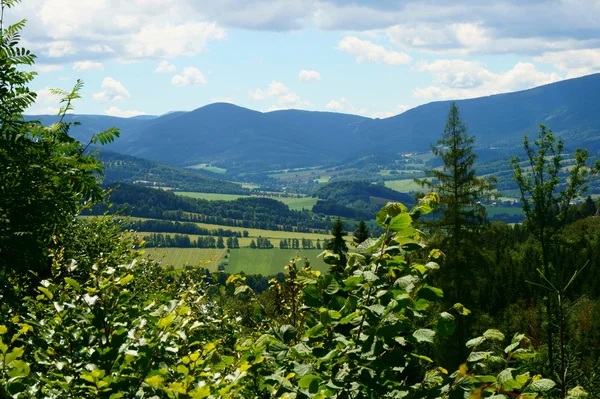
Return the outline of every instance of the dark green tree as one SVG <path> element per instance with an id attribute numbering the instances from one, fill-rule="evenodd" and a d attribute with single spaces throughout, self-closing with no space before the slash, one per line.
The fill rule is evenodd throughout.
<path id="1" fill-rule="evenodd" d="M 225 248 L 225 246 L 224 242 L 223 237 L 219 236 L 217 240 L 216 246 L 221 249 L 224 248 Z"/>
<path id="2" fill-rule="evenodd" d="M 532 146 L 527 137 L 524 138 L 524 147 L 526 154 L 526 160 L 522 163 L 517 156 L 510 161 L 514 172 L 514 178 L 519 187 L 522 202 L 528 228 L 537 239 L 541 248 L 541 263 L 543 270 L 543 277 L 556 286 L 562 286 L 561 281 L 567 276 L 562 276 L 560 272 L 561 266 L 551 259 L 552 248 L 559 244 L 556 240 L 560 231 L 564 228 L 569 215 L 575 209 L 571 205 L 573 200 L 584 195 L 587 190 L 587 186 L 591 174 L 597 174 L 600 169 L 600 162 L 597 160 L 593 168 L 588 168 L 587 164 L 589 156 L 587 149 L 576 149 L 574 156 L 574 161 L 567 172 L 563 174 L 563 153 L 564 145 L 561 139 L 556 140 L 551 130 L 544 125 L 540 125 L 538 136 Z M 548 356 L 550 368 L 554 370 L 553 334 L 556 318 L 556 305 L 552 295 L 546 295 L 548 317 L 547 330 Z"/>
<path id="3" fill-rule="evenodd" d="M 353 240 L 356 245 L 360 244 L 369 238 L 369 229 L 363 219 L 359 223 L 359 224 L 354 232 L 353 236 Z"/>
<path id="4" fill-rule="evenodd" d="M 468 293 L 474 283 L 474 279 L 466 279 L 482 264 L 481 255 L 474 249 L 479 247 L 473 243 L 486 220 L 486 211 L 484 206 L 480 204 L 481 200 L 489 199 L 495 186 L 495 179 L 487 179 L 476 176 L 474 165 L 477 156 L 472 149 L 476 138 L 468 135 L 467 127 L 461 119 L 458 106 L 453 102 L 450 106 L 444 131 L 436 146 L 431 145 L 431 152 L 443 162 L 440 168 L 425 170 L 426 178 L 414 180 L 429 191 L 439 193 L 441 205 L 436 217 L 427 221 L 422 221 L 423 225 L 440 234 L 441 239 L 440 246 L 447 256 L 446 261 L 447 274 L 443 281 L 438 282 L 448 294 L 446 299 L 447 303 L 460 302 L 471 307 L 471 298 Z M 443 351 L 448 354 L 448 363 L 453 366 L 465 356 L 466 328 L 465 321 L 460 319 L 457 330 L 455 350 L 447 348 Z"/>
<path id="5" fill-rule="evenodd" d="M 347 234 L 344 230 L 344 224 L 338 216 L 332 225 L 331 233 L 333 237 L 328 241 L 325 247 L 328 250 L 339 256 L 341 266 L 346 264 L 346 254 L 348 250 L 344 237 Z"/>
<path id="6" fill-rule="evenodd" d="M 250 248 L 255 249 L 257 246 L 255 240 L 253 240 L 255 239 L 251 240 L 251 242 L 249 246 Z"/>
<path id="7" fill-rule="evenodd" d="M 491 193 L 495 186 L 495 179 L 487 179 L 476 176 L 474 165 L 477 155 L 473 152 L 474 136 L 469 136 L 466 125 L 461 119 L 458 106 L 453 102 L 450 107 L 444 132 L 436 147 L 431 145 L 431 152 L 443 162 L 442 168 L 425 170 L 426 179 L 415 179 L 416 183 L 429 190 L 438 193 L 441 198 L 441 215 L 432 224 L 446 233 L 446 237 L 457 246 L 465 235 L 471 233 L 483 224 L 486 218 L 485 208 L 479 201 L 491 198 Z"/>

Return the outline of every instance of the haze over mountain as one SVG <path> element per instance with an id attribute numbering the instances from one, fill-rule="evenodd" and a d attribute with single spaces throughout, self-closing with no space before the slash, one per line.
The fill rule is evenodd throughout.
<path id="1" fill-rule="evenodd" d="M 425 150 L 438 139 L 444 127 L 450 100 L 423 105 L 386 119 L 375 119 L 340 113 L 288 110 L 263 113 L 225 103 L 216 103 L 188 112 L 176 112 L 152 118 L 121 118 L 92 115 L 71 115 L 67 120 L 78 121 L 83 125 L 73 128 L 73 134 L 77 139 L 86 140 L 95 132 L 114 126 L 122 129 L 121 138 L 109 146 L 109 150 L 179 166 L 188 166 L 204 162 L 212 162 L 239 169 L 247 168 L 255 170 L 315 165 L 384 150 L 402 152 Z M 540 123 L 548 125 L 557 135 L 562 137 L 568 147 L 584 146 L 592 150 L 600 149 L 600 73 L 534 88 L 530 90 L 457 101 L 462 115 L 469 128 L 469 133 L 476 136 L 476 145 L 483 148 L 498 147 L 508 152 L 520 147 L 524 134 L 534 135 Z M 43 123 L 53 122 L 54 117 L 41 116 Z"/>

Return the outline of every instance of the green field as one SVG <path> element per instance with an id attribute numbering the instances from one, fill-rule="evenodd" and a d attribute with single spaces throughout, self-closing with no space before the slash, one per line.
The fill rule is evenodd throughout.
<path id="1" fill-rule="evenodd" d="M 287 197 L 269 196 L 269 198 L 282 202 L 287 205 L 293 210 L 311 209 L 317 202 L 318 198 L 306 197 L 302 197 L 298 198 L 294 197 Z M 230 201 L 249 196 L 230 194 L 202 193 L 194 192 L 175 192 L 176 195 L 185 196 L 193 198 L 209 200 L 221 200 Z"/>
<path id="2" fill-rule="evenodd" d="M 247 248 L 233 249 L 228 253 L 226 249 L 175 248 L 154 248 L 145 250 L 145 254 L 150 256 L 157 260 L 161 261 L 164 266 L 172 266 L 179 268 L 185 265 L 200 265 L 216 272 L 220 263 L 224 266 L 225 272 L 234 274 L 238 273 L 270 275 L 285 271 L 284 266 L 298 254 L 300 258 L 308 257 L 314 269 L 325 271 L 329 267 L 318 256 L 322 250 L 284 250 L 276 248 L 270 249 L 251 249 Z"/>
<path id="3" fill-rule="evenodd" d="M 196 266 L 200 265 L 211 270 L 217 270 L 218 263 L 226 253 L 226 249 L 185 248 L 148 248 L 144 250 L 146 255 L 149 255 L 156 260 L 161 261 L 164 266 L 170 265 L 178 268 L 187 265 L 191 265 Z"/>
<path id="4" fill-rule="evenodd" d="M 385 182 L 385 186 L 396 191 L 403 192 L 421 191 L 425 190 L 419 185 L 415 183 L 413 179 L 403 179 L 401 180 L 391 180 Z"/>
<path id="5" fill-rule="evenodd" d="M 176 195 L 189 197 L 198 199 L 211 200 L 221 200 L 230 201 L 249 196 L 242 195 L 230 194 L 208 193 L 189 192 L 185 192 L 177 191 L 179 192 L 174 192 Z"/>

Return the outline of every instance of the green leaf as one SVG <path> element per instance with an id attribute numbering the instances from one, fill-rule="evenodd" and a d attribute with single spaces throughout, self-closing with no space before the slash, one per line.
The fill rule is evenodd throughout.
<path id="1" fill-rule="evenodd" d="M 459 313 L 460 315 L 465 316 L 469 315 L 471 312 L 470 310 L 465 307 L 460 303 L 455 303 L 452 308 L 453 309 Z"/>
<path id="2" fill-rule="evenodd" d="M 131 274 L 128 275 L 120 279 L 119 282 L 120 285 L 123 286 L 130 282 L 135 277 Z"/>
<path id="3" fill-rule="evenodd" d="M 484 332 L 483 337 L 487 339 L 487 340 L 496 341 L 502 341 L 505 339 L 505 335 L 501 332 L 495 329 L 488 329 L 488 330 Z"/>
<path id="4" fill-rule="evenodd" d="M 328 285 L 325 290 L 326 293 L 330 295 L 333 295 L 339 291 L 340 287 L 338 283 L 335 279 L 332 279 L 330 283 Z"/>
<path id="5" fill-rule="evenodd" d="M 78 291 L 82 290 L 81 289 L 81 287 L 79 283 L 75 280 L 71 278 L 67 277 L 64 278 L 66 279 L 64 279 L 66 283 L 74 288 Z"/>
<path id="6" fill-rule="evenodd" d="M 37 288 L 39 289 L 38 290 L 46 295 L 47 298 L 51 300 L 53 299 L 53 294 L 46 288 L 41 286 Z"/>
<path id="7" fill-rule="evenodd" d="M 433 287 L 426 284 L 419 289 L 418 294 L 419 297 L 424 298 L 431 301 L 435 301 L 439 300 L 443 298 L 443 292 L 440 288 Z"/>
<path id="8" fill-rule="evenodd" d="M 555 387 L 556 383 L 553 381 L 549 379 L 540 379 L 536 381 L 534 381 L 526 388 L 526 392 L 545 392 L 550 390 Z"/>
<path id="9" fill-rule="evenodd" d="M 3 362 L 7 365 L 9 364 L 13 361 L 23 356 L 24 352 L 24 347 L 15 347 L 11 352 L 7 353 Z"/>
<path id="10" fill-rule="evenodd" d="M 303 389 L 307 389 L 312 393 L 316 393 L 318 390 L 318 386 L 321 379 L 319 376 L 313 374 L 309 374 L 304 376 L 299 380 L 298 385 L 299 387 Z"/>
<path id="11" fill-rule="evenodd" d="M 413 337 L 419 342 L 427 342 L 434 343 L 434 339 L 436 332 L 430 329 L 418 329 L 413 333 Z"/>
<path id="12" fill-rule="evenodd" d="M 436 331 L 439 335 L 444 336 L 449 336 L 453 334 L 455 330 L 456 326 L 456 321 L 454 316 L 446 312 L 442 312 L 439 317 L 436 324 Z"/>
<path id="13" fill-rule="evenodd" d="M 4 325 L 0 325 L 0 335 L 6 334 L 8 331 L 7 327 Z"/>
<path id="14" fill-rule="evenodd" d="M 405 229 L 411 225 L 412 221 L 412 219 L 408 213 L 401 213 L 391 219 L 389 226 L 390 230 L 396 232 L 401 231 Z"/>
<path id="15" fill-rule="evenodd" d="M 468 341 L 467 342 L 465 345 L 467 348 L 471 348 L 479 345 L 484 342 L 486 340 L 483 336 L 481 337 L 474 338 Z"/>
<path id="16" fill-rule="evenodd" d="M 295 364 L 294 367 L 294 372 L 297 376 L 302 377 L 306 376 L 307 375 L 312 372 L 313 368 L 312 365 L 308 364 Z"/>
<path id="17" fill-rule="evenodd" d="M 201 399 L 209 397 L 211 393 L 210 386 L 208 385 L 204 385 L 200 387 L 192 390 L 189 393 L 192 399 Z"/>
<path id="18" fill-rule="evenodd" d="M 486 351 L 477 351 L 475 352 L 471 352 L 468 357 L 467 360 L 469 362 L 477 362 L 486 358 L 490 355 L 492 354 L 492 352 Z"/>

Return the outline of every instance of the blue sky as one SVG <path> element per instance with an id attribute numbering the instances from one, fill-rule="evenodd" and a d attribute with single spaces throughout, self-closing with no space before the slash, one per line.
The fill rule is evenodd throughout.
<path id="1" fill-rule="evenodd" d="M 213 102 L 226 101 L 260 111 L 290 108 L 351 113 L 374 117 L 389 117 L 421 104 L 442 99 L 468 98 L 524 89 L 564 79 L 600 72 L 600 0 L 495 0 L 416 1 L 286 0 L 24 0 L 23 4 L 10 11 L 8 20 L 26 17 L 29 22 L 23 34 L 24 44 L 38 55 L 36 70 L 39 74 L 32 88 L 38 92 L 38 103 L 27 112 L 34 114 L 57 112 L 58 105 L 48 88 L 69 89 L 79 77 L 85 82 L 84 98 L 76 104 L 76 113 L 101 114 L 127 117 L 142 114 L 161 114 L 176 110 L 191 110 Z"/>

